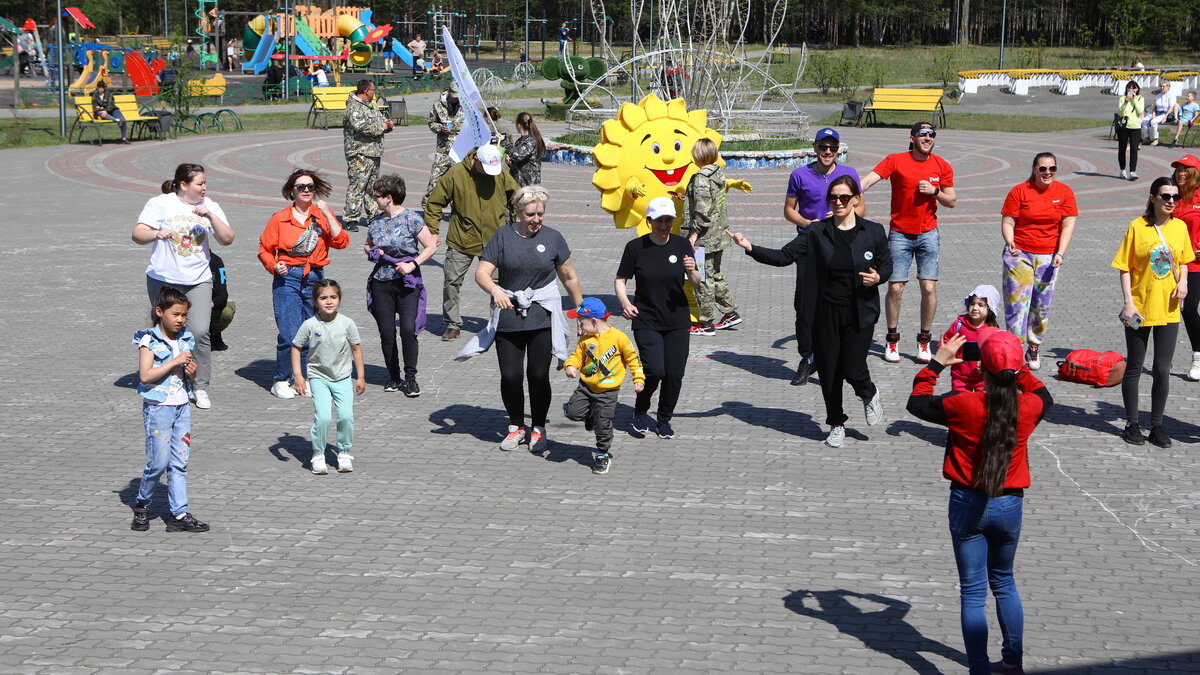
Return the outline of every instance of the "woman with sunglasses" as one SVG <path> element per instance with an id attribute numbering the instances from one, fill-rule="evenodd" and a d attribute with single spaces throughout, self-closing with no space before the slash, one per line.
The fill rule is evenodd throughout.
<path id="1" fill-rule="evenodd" d="M 325 202 L 333 187 L 313 170 L 296 169 L 289 176 L 280 192 L 291 204 L 272 215 L 261 236 L 258 257 L 266 270 L 274 276 L 272 295 L 275 321 L 278 329 L 276 363 L 271 393 L 279 398 L 289 399 L 297 395 L 291 383 L 292 377 L 291 355 L 292 341 L 301 324 L 315 313 L 311 301 L 311 285 L 324 278 L 323 268 L 329 263 L 328 249 L 345 249 L 351 240 Z M 302 354 L 302 360 L 307 358 L 306 349 Z"/>
<path id="2" fill-rule="evenodd" d="M 1012 188 L 1007 196 L 1002 209 L 1001 231 L 1005 244 L 1002 254 L 1005 315 L 1008 330 L 1027 344 L 1025 358 L 1032 371 L 1040 368 L 1039 354 L 1047 324 L 1058 268 L 1063 264 L 1072 236 L 1078 212 L 1074 192 L 1066 184 L 1056 181 L 1057 166 L 1055 156 L 1047 151 L 1035 155 L 1032 172 L 1028 180 Z"/>
<path id="3" fill-rule="evenodd" d="M 836 448 L 844 444 L 846 415 L 843 408 L 843 384 L 849 382 L 863 403 L 867 425 L 874 426 L 883 420 L 881 397 L 870 377 L 866 359 L 873 340 L 874 328 L 880 317 L 879 285 L 891 276 L 892 264 L 886 229 L 878 223 L 857 216 L 855 211 L 861 199 L 858 182 L 849 175 L 831 181 L 827 197 L 832 213 L 831 217 L 814 223 L 781 250 L 756 247 L 741 233 L 729 233 L 732 239 L 758 262 L 775 266 L 785 266 L 806 257 L 805 278 L 796 278 L 803 305 L 813 318 L 812 329 L 816 363 L 826 408 L 826 424 L 831 427 L 825 445 Z"/>
<path id="4" fill-rule="evenodd" d="M 1180 305 L 1188 292 L 1187 264 L 1195 259 L 1186 224 L 1173 216 L 1180 197 L 1179 189 L 1170 177 L 1160 177 L 1152 183 L 1145 212 L 1130 223 L 1111 265 L 1118 270 L 1123 298 L 1123 309 L 1119 318 L 1125 326 L 1127 361 L 1122 386 L 1122 393 L 1126 414 L 1126 424 L 1122 437 L 1127 444 L 1140 445 L 1146 443 L 1139 422 L 1138 385 L 1149 341 L 1153 334 L 1154 347 L 1150 443 L 1163 448 L 1171 447 L 1171 440 L 1162 425 L 1169 388 L 1170 368 L 1181 318 Z"/>

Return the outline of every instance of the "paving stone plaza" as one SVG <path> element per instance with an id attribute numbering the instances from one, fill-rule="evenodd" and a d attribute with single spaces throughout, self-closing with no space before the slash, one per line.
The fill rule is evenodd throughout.
<path id="1" fill-rule="evenodd" d="M 793 388 L 793 270 L 765 267 L 732 252 L 727 274 L 745 324 L 693 342 L 673 441 L 629 436 L 631 386 L 622 393 L 611 473 L 590 474 L 591 434 L 556 413 L 575 383 L 555 372 L 547 456 L 497 451 L 505 423 L 495 356 L 452 362 L 460 343 L 440 342 L 441 267 L 428 264 L 432 334 L 421 335 L 420 399 L 387 392 L 376 331 L 362 301 L 368 271 L 360 231 L 327 269 L 346 289 L 342 308 L 361 328 L 369 389 L 356 403 L 355 472 L 314 477 L 304 468 L 313 409 L 308 399 L 280 400 L 269 395 L 275 340 L 269 277 L 255 258 L 258 239 L 292 167 L 314 167 L 332 181 L 339 213 L 346 181 L 340 129 L 197 136 L 165 141 L 0 151 L 0 202 L 6 235 L 0 254 L 0 362 L 5 384 L 0 436 L 6 467 L 0 480 L 0 673 L 964 673 L 955 568 L 946 523 L 947 484 L 940 472 L 945 430 L 919 422 L 903 410 L 913 377 L 918 299 L 915 287 L 905 297 L 901 364 L 885 364 L 876 345 L 868 364 L 883 393 L 886 422 L 867 428 L 850 393 L 848 441 L 839 451 L 822 446 L 824 409 L 817 384 Z M 1050 149 L 1081 207 L 1076 235 L 1058 283 L 1041 371 L 1057 403 L 1029 445 L 1033 484 L 1027 494 L 1017 572 L 1026 612 L 1026 671 L 1058 674 L 1200 672 L 1197 622 L 1200 581 L 1200 384 L 1182 379 L 1191 355 L 1181 331 L 1166 422 L 1174 448 L 1122 444 L 1120 392 L 1057 381 L 1050 365 L 1073 347 L 1124 350 L 1117 274 L 1108 265 L 1127 223 L 1142 211 L 1150 184 L 1182 150 L 1143 149 L 1139 183 L 1116 179 L 1115 144 L 1096 130 L 1047 134 L 944 131 L 937 137 L 937 151 L 956 167 L 959 207 L 940 210 L 943 261 L 937 334 L 961 311 L 963 294 L 1000 276 L 999 208 L 1008 189 L 1026 177 L 1034 153 Z M 132 331 L 148 326 L 144 272 L 149 253 L 128 236 L 144 203 L 183 160 L 206 165 L 210 197 L 221 203 L 238 238 L 223 254 L 238 315 L 213 359 L 212 410 L 193 412 L 190 508 L 213 527 L 207 534 L 166 533 L 156 517 L 149 532 L 129 531 L 130 509 L 144 457 Z M 585 291 L 616 307 L 611 281 L 628 232 L 613 229 L 586 167 L 546 165 L 547 225 L 564 233 Z M 787 169 L 740 172 L 755 192 L 730 195 L 730 219 L 758 245 L 782 246 L 795 231 L 781 219 Z M 406 177 L 411 205 L 419 204 L 434 146 L 428 129 L 413 125 L 388 135 L 383 170 Z M 851 164 L 863 173 L 908 142 L 903 129 L 842 129 Z M 467 332 L 483 327 L 488 298 L 469 281 L 463 288 Z M 867 193 L 870 217 L 886 224 L 888 184 Z M 993 619 L 991 656 L 998 659 L 998 630 Z M 1142 378 L 1144 408 L 1149 408 L 1149 376 Z M 165 486 L 153 510 L 166 511 Z"/>

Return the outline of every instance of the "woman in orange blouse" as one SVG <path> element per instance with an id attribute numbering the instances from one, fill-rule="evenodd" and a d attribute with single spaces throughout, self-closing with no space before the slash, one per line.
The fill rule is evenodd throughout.
<path id="1" fill-rule="evenodd" d="M 298 169 L 290 174 L 282 189 L 282 195 L 293 203 L 273 214 L 260 237 L 259 260 L 267 271 L 273 275 L 273 307 L 278 331 L 276 365 L 271 393 L 280 398 L 293 398 L 296 394 L 291 384 L 292 374 L 290 354 L 293 339 L 301 324 L 314 313 L 309 296 L 314 283 L 324 278 L 323 268 L 329 263 L 328 252 L 329 248 L 344 249 L 349 243 L 349 237 L 324 200 L 331 194 L 331 185 L 312 170 Z M 306 350 L 302 352 L 302 361 L 307 357 Z"/>

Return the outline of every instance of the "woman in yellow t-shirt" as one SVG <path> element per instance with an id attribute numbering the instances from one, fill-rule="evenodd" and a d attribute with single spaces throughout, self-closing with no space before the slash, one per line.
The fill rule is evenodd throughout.
<path id="1" fill-rule="evenodd" d="M 1142 446 L 1145 442 L 1138 419 L 1138 384 L 1151 333 L 1154 339 L 1153 376 L 1150 442 L 1159 447 L 1171 447 L 1171 440 L 1161 425 L 1169 389 L 1170 367 L 1178 335 L 1181 301 L 1187 294 L 1187 264 L 1195 259 L 1186 225 L 1173 215 L 1179 200 L 1179 189 L 1168 176 L 1153 181 L 1145 213 L 1130 223 L 1111 265 L 1119 271 L 1123 299 L 1122 322 L 1125 326 L 1127 361 L 1122 390 L 1127 422 L 1122 437 L 1125 443 Z"/>

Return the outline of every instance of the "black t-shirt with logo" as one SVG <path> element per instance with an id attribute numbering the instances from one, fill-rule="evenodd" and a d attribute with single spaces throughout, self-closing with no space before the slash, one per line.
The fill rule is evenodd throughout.
<path id="1" fill-rule="evenodd" d="M 632 329 L 672 330 L 689 327 L 691 323 L 688 302 L 684 289 L 685 280 L 684 257 L 693 255 L 692 245 L 685 238 L 672 234 L 664 245 L 653 243 L 652 236 L 648 234 L 629 241 L 624 250 L 617 272 L 617 278 L 632 279 L 636 285 L 634 303 L 640 313 L 632 322 Z"/>

